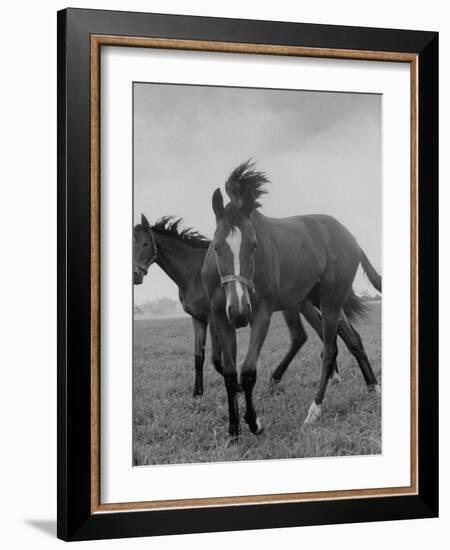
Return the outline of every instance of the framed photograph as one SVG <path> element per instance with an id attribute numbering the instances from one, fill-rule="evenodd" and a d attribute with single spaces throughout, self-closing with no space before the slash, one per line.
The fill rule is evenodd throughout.
<path id="1" fill-rule="evenodd" d="M 438 35 L 431 32 L 73 9 L 58 12 L 58 303 L 58 537 L 77 540 L 433 517 L 438 515 L 438 287 L 437 283 L 438 171 Z"/>

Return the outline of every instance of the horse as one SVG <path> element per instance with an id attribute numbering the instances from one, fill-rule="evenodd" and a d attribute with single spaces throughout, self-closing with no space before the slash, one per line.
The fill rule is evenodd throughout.
<path id="1" fill-rule="evenodd" d="M 266 191 L 264 186 L 269 181 L 265 173 L 256 170 L 253 161 L 246 161 L 233 170 L 224 187 L 231 201 L 225 206 L 220 189 L 216 189 L 212 197 L 212 206 L 216 222 L 214 237 L 207 251 L 202 271 L 202 278 L 211 307 L 211 315 L 222 345 L 223 361 L 222 367 L 229 409 L 229 434 L 235 438 L 241 433 L 236 389 L 238 382 L 236 367 L 236 330 L 250 323 L 251 329 L 249 348 L 241 368 L 240 383 L 244 392 L 246 405 L 244 419 L 252 433 L 259 434 L 263 428 L 254 408 L 252 394 L 256 379 L 257 361 L 268 330 L 272 314 L 277 311 L 298 307 L 308 295 L 315 295 L 321 313 L 323 349 L 322 354 L 322 369 L 319 386 L 304 422 L 313 423 L 320 415 L 327 385 L 332 375 L 337 357 L 337 334 L 344 330 L 351 335 L 351 346 L 362 372 L 369 391 L 380 391 L 359 335 L 349 324 L 344 305 L 352 294 L 352 285 L 357 269 L 360 264 L 374 287 L 381 292 L 381 278 L 351 233 L 333 217 L 325 215 L 307 215 L 284 218 L 270 218 L 259 212 L 259 199 Z"/>
<path id="2" fill-rule="evenodd" d="M 133 281 L 135 285 L 142 284 L 143 278 L 152 264 L 156 263 L 178 287 L 180 302 L 185 312 L 191 316 L 194 334 L 194 361 L 195 375 L 193 396 L 197 397 L 203 395 L 203 368 L 205 356 L 205 348 L 208 324 L 211 336 L 212 362 L 217 372 L 222 374 L 221 357 L 221 348 L 217 335 L 209 321 L 209 309 L 207 300 L 201 280 L 201 270 L 206 252 L 210 243 L 204 236 L 191 228 L 180 229 L 180 220 L 170 216 L 160 218 L 152 227 L 144 215 L 141 215 L 141 224 L 136 225 L 133 230 Z"/>
<path id="3" fill-rule="evenodd" d="M 194 396 L 201 396 L 203 392 L 203 371 L 207 330 L 209 324 L 212 346 L 212 362 L 217 372 L 222 374 L 221 347 L 216 330 L 211 322 L 209 301 L 201 281 L 201 271 L 210 241 L 192 228 L 180 228 L 181 220 L 170 216 L 161 217 L 152 227 L 146 218 L 142 213 L 141 222 L 133 228 L 133 255 L 134 259 L 133 276 L 135 285 L 141 284 L 151 265 L 155 263 L 174 281 L 178 288 L 180 301 L 185 312 L 191 316 L 194 330 L 194 363 L 195 367 Z M 303 315 L 318 335 L 322 338 L 320 314 L 312 304 L 317 302 L 317 296 L 311 295 L 308 299 L 303 301 L 300 307 L 284 310 L 282 314 L 290 334 L 290 346 L 285 356 L 272 374 L 271 379 L 273 385 L 279 384 L 283 375 L 295 356 L 308 339 L 299 312 Z M 346 314 L 351 318 L 363 313 L 362 303 L 353 294 L 345 305 Z M 352 350 L 352 330 L 350 325 L 343 328 L 340 334 L 350 351 Z M 334 368 L 334 381 L 339 382 L 337 364 Z"/>

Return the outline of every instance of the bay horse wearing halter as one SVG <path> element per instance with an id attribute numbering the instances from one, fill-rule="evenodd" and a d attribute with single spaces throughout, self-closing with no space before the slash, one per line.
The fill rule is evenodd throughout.
<path id="1" fill-rule="evenodd" d="M 223 372 L 229 407 L 229 434 L 236 437 L 241 431 L 236 390 L 238 382 L 236 367 L 236 329 L 251 323 L 250 347 L 241 369 L 240 382 L 244 392 L 246 404 L 245 420 L 252 432 L 258 435 L 262 430 L 262 424 L 255 411 L 252 394 L 256 379 L 257 361 L 268 330 L 272 312 L 298 307 L 309 294 L 316 295 L 322 318 L 323 351 L 322 356 L 322 372 L 317 392 L 312 402 L 305 423 L 313 422 L 319 417 L 327 385 L 332 375 L 337 355 L 336 336 L 341 327 L 349 327 L 344 306 L 352 295 L 352 285 L 359 263 L 375 288 L 381 292 L 381 279 L 350 232 L 334 218 L 324 215 L 308 215 L 277 219 L 264 216 L 257 210 L 260 205 L 257 199 L 265 192 L 264 186 L 268 181 L 264 173 L 256 171 L 252 162 L 248 161 L 239 166 L 232 172 L 225 185 L 230 201 L 225 207 L 220 188 L 213 193 L 212 204 L 216 219 L 216 230 L 205 259 L 202 276 L 211 306 L 211 315 L 222 345 L 223 359 Z M 351 344 L 369 390 L 380 390 L 357 331 L 351 326 Z"/>

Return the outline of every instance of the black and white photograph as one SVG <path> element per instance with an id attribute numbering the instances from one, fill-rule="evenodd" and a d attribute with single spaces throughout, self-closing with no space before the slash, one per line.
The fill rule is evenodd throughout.
<path id="1" fill-rule="evenodd" d="M 134 82 L 133 87 L 133 275 L 133 466 L 374 455 L 382 454 L 382 98 L 380 94 L 192 85 Z"/>
<path id="2" fill-rule="evenodd" d="M 250 2 L 78 0 L 71 8 L 60 0 L 39 3 L 27 1 L 3 5 L 2 144 L 2 309 L 4 320 L 2 355 L 2 546 L 7 549 L 51 550 L 63 542 L 83 542 L 83 550 L 100 548 L 170 550 L 290 549 L 375 550 L 399 546 L 414 550 L 447 547 L 450 533 L 449 417 L 450 349 L 445 343 L 449 329 L 450 218 L 445 205 L 450 203 L 450 134 L 440 122 L 450 110 L 450 23 L 443 1 L 411 6 L 380 0 L 374 10 L 357 0 L 311 2 Z"/>

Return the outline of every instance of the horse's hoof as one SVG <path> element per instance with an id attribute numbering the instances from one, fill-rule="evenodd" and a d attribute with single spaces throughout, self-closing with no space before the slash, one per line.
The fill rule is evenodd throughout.
<path id="1" fill-rule="evenodd" d="M 268 391 L 273 393 L 277 393 L 278 392 L 282 389 L 280 385 L 281 383 L 281 379 L 270 377 L 268 383 Z"/>
<path id="2" fill-rule="evenodd" d="M 254 435 L 258 435 L 262 433 L 264 428 L 262 422 L 259 417 L 256 417 L 255 420 L 251 419 L 247 419 L 247 418 L 244 414 L 244 419 L 246 423 L 247 423 L 250 430 Z"/>
<path id="3" fill-rule="evenodd" d="M 237 441 L 239 437 L 240 433 L 240 426 L 238 425 L 234 426 L 230 426 L 228 432 L 230 437 L 232 441 Z"/>
<path id="4" fill-rule="evenodd" d="M 217 373 L 223 376 L 223 369 L 220 363 L 214 363 L 214 367 Z"/>
<path id="5" fill-rule="evenodd" d="M 251 432 L 255 435 L 260 435 L 264 430 L 263 424 L 262 423 L 258 416 L 255 423 L 256 427 L 256 429 Z"/>
<path id="6" fill-rule="evenodd" d="M 373 394 L 380 395 L 381 395 L 381 388 L 379 384 L 373 384 L 375 385 L 368 386 L 368 392 Z"/>
<path id="7" fill-rule="evenodd" d="M 238 393 L 242 393 L 243 389 L 241 385 L 241 384 L 238 383 L 236 387 L 236 392 Z"/>
<path id="8" fill-rule="evenodd" d="M 304 424 L 311 424 L 313 423 L 320 417 L 321 413 L 321 405 L 317 405 L 314 400 L 309 409 L 307 417 L 304 422 Z"/>
<path id="9" fill-rule="evenodd" d="M 333 371 L 333 373 L 330 379 L 330 384 L 332 385 L 336 385 L 340 383 L 341 382 L 341 378 L 339 374 L 335 371 Z"/>
<path id="10" fill-rule="evenodd" d="M 194 390 L 193 397 L 195 398 L 199 398 L 203 396 L 203 391 L 200 391 L 196 390 L 195 392 Z"/>

